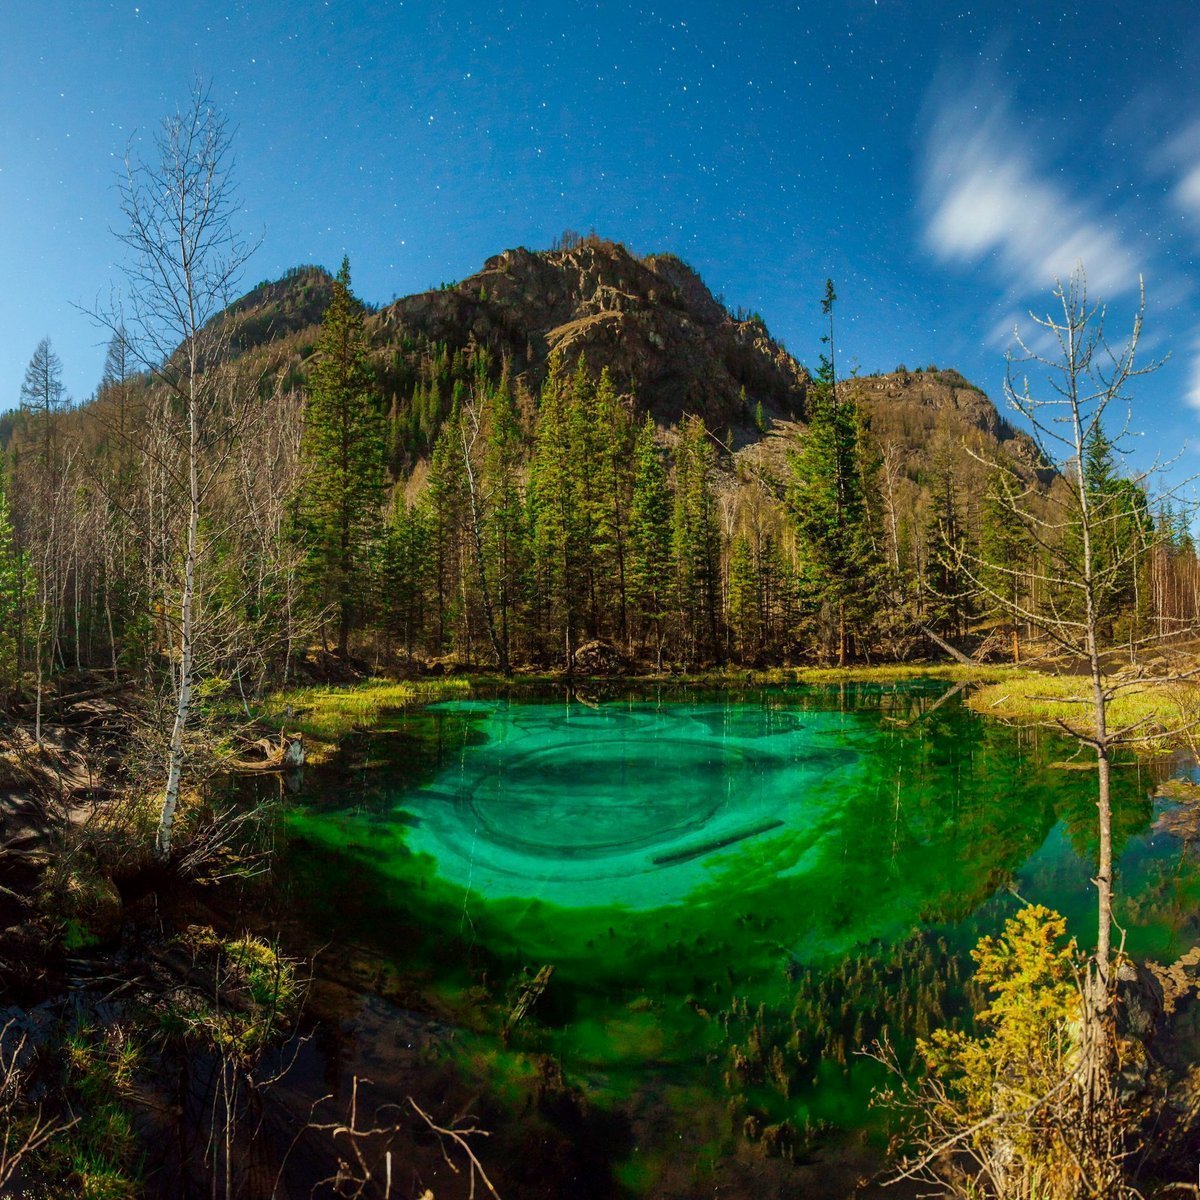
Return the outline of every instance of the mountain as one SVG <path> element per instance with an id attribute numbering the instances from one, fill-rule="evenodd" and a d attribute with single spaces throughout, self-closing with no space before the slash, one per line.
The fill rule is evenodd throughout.
<path id="1" fill-rule="evenodd" d="M 760 317 L 738 319 L 718 303 L 697 273 L 672 254 L 638 258 L 620 244 L 588 238 L 565 250 L 543 252 L 515 249 L 492 257 L 478 273 L 450 287 L 399 299 L 379 313 L 380 328 L 398 335 L 415 332 L 433 341 L 462 347 L 469 338 L 509 361 L 534 391 L 543 379 L 550 354 L 557 352 L 571 369 L 583 355 L 594 372 L 608 367 L 619 388 L 630 393 L 664 425 L 676 422 L 684 413 L 701 414 L 714 429 L 749 417 L 746 396 L 776 415 L 801 416 L 810 376 L 770 335 Z"/>
<path id="2" fill-rule="evenodd" d="M 497 370 L 506 361 L 519 391 L 535 397 L 556 351 L 570 371 L 583 356 L 594 373 L 608 367 L 619 389 L 668 431 L 687 414 L 698 414 L 750 470 L 780 477 L 788 450 L 803 429 L 810 375 L 769 332 L 760 316 L 729 313 L 690 266 L 671 254 L 638 257 L 619 243 L 589 237 L 552 251 L 508 250 L 489 259 L 480 271 L 454 284 L 398 299 L 367 317 L 379 376 L 403 450 L 393 460 L 400 471 L 427 452 L 456 387 L 470 384 L 465 352 L 476 346 L 489 350 Z M 983 478 L 983 469 L 971 455 L 1007 457 L 1026 476 L 1046 473 L 1032 440 L 1005 421 L 984 393 L 955 370 L 901 370 L 843 381 L 838 387 L 857 398 L 867 428 L 916 493 L 923 490 L 938 455 L 949 453 L 968 486 Z M 232 344 L 235 354 L 273 354 L 291 362 L 290 379 L 302 385 L 317 326 L 330 294 L 332 278 L 319 267 L 300 267 L 276 281 L 261 284 L 230 308 L 237 324 Z"/>

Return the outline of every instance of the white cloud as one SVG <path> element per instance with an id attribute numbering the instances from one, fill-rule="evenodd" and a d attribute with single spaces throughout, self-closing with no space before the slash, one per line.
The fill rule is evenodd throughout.
<path id="1" fill-rule="evenodd" d="M 1184 398 L 1189 407 L 1200 412 L 1200 329 L 1193 334 L 1190 346 L 1191 358 Z"/>
<path id="2" fill-rule="evenodd" d="M 1178 207 L 1193 215 L 1200 215 L 1200 163 L 1189 168 L 1181 180 L 1177 183 L 1172 192 L 1172 198 Z"/>
<path id="3" fill-rule="evenodd" d="M 995 89 L 970 89 L 934 106 L 929 126 L 921 192 L 926 244 L 944 262 L 976 264 L 991 260 L 1013 299 L 1033 293 L 1044 294 L 1056 278 L 1065 279 L 1081 261 L 1087 271 L 1090 290 L 1107 298 L 1137 288 L 1139 263 L 1115 230 L 1096 213 L 1095 208 L 1040 168 L 1004 103 L 995 99 Z"/>

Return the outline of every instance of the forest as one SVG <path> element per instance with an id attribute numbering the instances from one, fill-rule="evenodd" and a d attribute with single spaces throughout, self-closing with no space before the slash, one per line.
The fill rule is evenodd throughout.
<path id="1" fill-rule="evenodd" d="M 1064 477 L 1002 450 L 990 464 L 943 436 L 917 463 L 903 461 L 878 403 L 866 413 L 859 379 L 835 380 L 832 359 L 823 355 L 784 453 L 771 460 L 734 451 L 767 420 L 748 397 L 747 429 L 711 429 L 695 414 L 664 427 L 606 372 L 552 354 L 535 395 L 510 362 L 471 342 L 459 348 L 402 335 L 402 349 L 374 346 L 344 263 L 310 344 L 291 336 L 254 354 L 236 354 L 237 310 L 216 314 L 199 334 L 221 351 L 206 367 L 203 492 L 194 569 L 204 676 L 256 693 L 294 678 L 312 647 L 389 669 L 573 670 L 580 647 L 593 646 L 592 660 L 636 671 L 812 662 L 900 661 L 953 646 L 1019 660 L 1024 630 L 1002 613 L 1042 605 L 1047 549 L 1010 522 L 1004 498 L 1016 489 L 1046 507 Z M 48 339 L 36 347 L 21 388 L 21 407 L 5 421 L 0 504 L 0 681 L 10 693 L 85 668 L 155 680 L 176 658 L 189 474 L 174 388 L 138 366 L 123 329 L 116 330 L 95 396 L 71 406 L 62 393 L 61 366 Z M 1118 514 L 1107 525 L 1114 575 L 1107 635 L 1115 645 L 1190 625 L 1197 611 L 1196 553 L 1186 521 L 1124 475 L 1102 427 L 1085 447 L 1086 485 Z M 986 560 L 1005 572 L 1003 587 L 981 589 L 969 565 Z"/>

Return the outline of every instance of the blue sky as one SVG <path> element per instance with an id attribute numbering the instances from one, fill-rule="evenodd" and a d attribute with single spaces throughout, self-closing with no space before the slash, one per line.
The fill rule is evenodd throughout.
<path id="1" fill-rule="evenodd" d="M 641 251 L 673 251 L 692 263 L 728 304 L 757 310 L 802 362 L 816 360 L 821 286 L 832 275 L 840 295 L 840 353 L 866 371 L 932 362 L 957 367 L 997 398 L 1012 324 L 1030 304 L 1044 308 L 1051 281 L 1081 258 L 1119 325 L 1129 318 L 1140 272 L 1147 286 L 1147 351 L 1172 357 L 1140 390 L 1134 425 L 1146 431 L 1143 453 L 1176 454 L 1200 421 L 1200 116 L 1200 13 L 1192 3 L 964 5 L 912 0 L 842 0 L 838 3 L 457 2 L 236 4 L 220 0 L 17 4 L 0 0 L 0 410 L 15 404 L 25 365 L 39 337 L 51 336 L 76 399 L 94 389 L 103 359 L 103 337 L 79 311 L 120 285 L 119 206 L 114 180 L 128 144 L 135 150 L 201 74 L 234 124 L 244 230 L 264 237 L 245 279 L 246 287 L 304 261 L 334 266 L 349 253 L 357 291 L 374 303 L 466 275 L 505 246 L 546 247 L 565 228 L 592 229 Z"/>

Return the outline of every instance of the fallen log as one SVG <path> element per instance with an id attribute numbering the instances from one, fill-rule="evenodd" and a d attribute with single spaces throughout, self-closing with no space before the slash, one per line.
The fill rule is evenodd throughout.
<path id="1" fill-rule="evenodd" d="M 302 736 L 298 734 L 294 736 L 281 735 L 278 742 L 268 738 L 263 738 L 251 744 L 248 749 L 260 751 L 262 758 L 242 758 L 231 760 L 228 765 L 233 770 L 241 772 L 258 772 L 292 770 L 302 767 L 306 760 Z"/>

